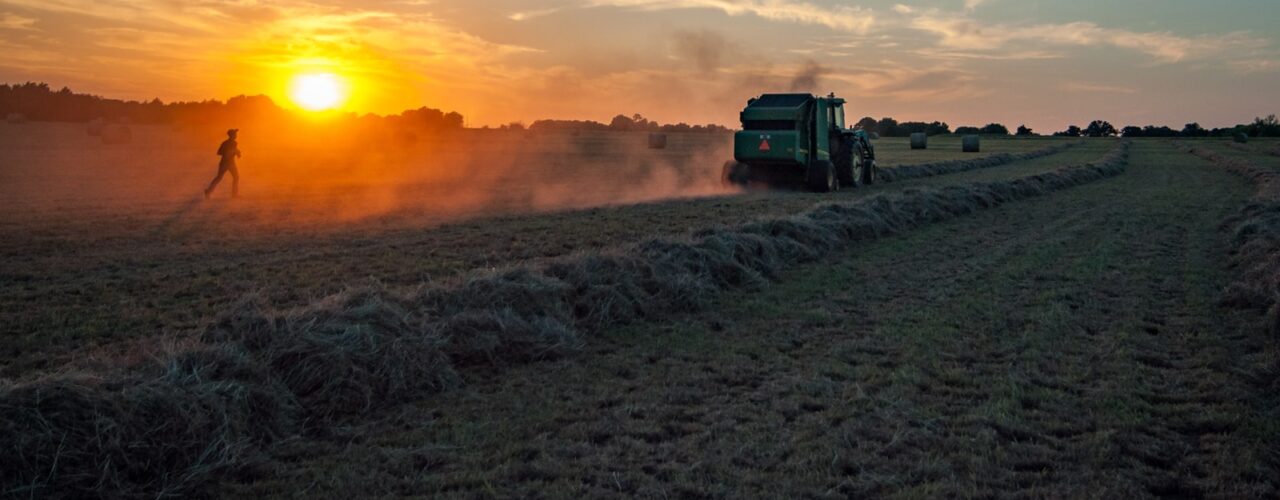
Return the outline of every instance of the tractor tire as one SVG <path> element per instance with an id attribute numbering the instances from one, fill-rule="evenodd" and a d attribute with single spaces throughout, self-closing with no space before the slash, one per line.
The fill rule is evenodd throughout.
<path id="1" fill-rule="evenodd" d="M 838 190 L 839 186 L 839 181 L 836 176 L 834 164 L 827 160 L 818 160 L 811 163 L 808 169 L 806 177 L 806 184 L 811 191 L 821 193 L 826 193 Z"/>
<path id="2" fill-rule="evenodd" d="M 722 172 L 722 183 L 727 187 L 739 187 L 744 188 L 748 186 L 750 182 L 750 167 L 746 164 L 733 160 L 729 160 L 723 165 Z"/>
<path id="3" fill-rule="evenodd" d="M 865 161 L 861 162 L 860 175 L 860 181 L 862 185 L 870 185 L 875 184 L 878 176 L 878 167 L 873 159 L 870 161 Z"/>
<path id="4" fill-rule="evenodd" d="M 837 153 L 833 158 L 833 162 L 835 166 L 837 178 L 841 188 L 853 188 L 858 185 L 858 181 L 856 173 L 856 167 L 854 142 L 852 137 L 845 136 L 840 139 L 840 146 Z"/>

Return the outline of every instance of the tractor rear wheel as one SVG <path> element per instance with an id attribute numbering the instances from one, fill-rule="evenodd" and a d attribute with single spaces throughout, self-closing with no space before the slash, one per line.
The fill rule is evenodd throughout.
<path id="1" fill-rule="evenodd" d="M 852 137 L 846 136 L 840 138 L 838 151 L 833 156 L 833 161 L 835 166 L 837 178 L 841 188 L 852 188 L 857 186 L 858 182 L 856 170 L 856 166 L 854 142 Z"/>
<path id="2" fill-rule="evenodd" d="M 831 192 L 837 190 L 839 186 L 839 182 L 835 174 L 835 167 L 832 162 L 825 160 L 818 160 L 811 163 L 807 172 L 807 176 L 806 183 L 811 191 L 822 193 Z"/>
<path id="3" fill-rule="evenodd" d="M 750 167 L 746 164 L 734 160 L 730 160 L 725 163 L 722 169 L 722 183 L 728 187 L 746 187 L 750 181 Z"/>
<path id="4" fill-rule="evenodd" d="M 871 185 L 875 183 L 878 176 L 878 167 L 874 160 L 865 160 L 861 162 L 860 172 L 861 184 L 866 185 Z"/>

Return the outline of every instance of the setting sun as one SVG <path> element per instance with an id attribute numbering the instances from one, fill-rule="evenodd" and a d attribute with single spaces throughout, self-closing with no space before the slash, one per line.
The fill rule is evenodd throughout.
<path id="1" fill-rule="evenodd" d="M 338 76 L 331 73 L 315 73 L 295 76 L 290 84 L 289 95 L 293 102 L 302 108 L 311 111 L 323 111 L 333 109 L 341 105 L 347 97 L 347 90 L 345 82 Z"/>

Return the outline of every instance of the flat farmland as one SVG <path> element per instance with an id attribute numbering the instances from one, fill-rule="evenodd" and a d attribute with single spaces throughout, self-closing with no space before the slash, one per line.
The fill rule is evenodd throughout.
<path id="1" fill-rule="evenodd" d="M 71 125 L 39 125 L 21 135 L 6 135 L 4 187 L 8 207 L 0 217 L 1 277 L 12 285 L 0 290 L 0 314 L 6 316 L 3 373 L 11 377 L 87 355 L 102 345 L 135 350 L 131 339 L 182 338 L 198 332 L 247 293 L 264 294 L 279 308 L 303 305 L 348 288 L 373 283 L 401 286 L 447 281 L 472 271 L 615 247 L 655 237 L 677 236 L 696 229 L 794 213 L 825 200 L 849 200 L 904 187 L 1004 179 L 1095 160 L 1112 144 L 1102 140 L 1045 157 L 991 168 L 820 195 L 796 192 L 733 192 L 719 185 L 719 168 L 729 153 L 725 136 L 673 135 L 667 150 L 648 150 L 646 134 L 597 133 L 540 135 L 493 132 L 450 142 L 412 145 L 386 155 L 397 160 L 380 173 L 362 165 L 361 176 L 308 157 L 266 147 L 258 153 L 281 163 L 263 165 L 246 138 L 242 198 L 229 200 L 226 185 L 209 201 L 199 195 L 213 173 L 208 148 L 166 128 L 144 128 L 130 146 L 102 146 Z M 957 140 L 934 138 L 934 150 L 911 152 L 905 138 L 877 140 L 884 167 L 1025 152 L 1069 142 L 1061 139 L 990 140 L 984 154 L 961 154 Z M 468 153 L 478 142 L 493 150 Z"/>
<path id="2" fill-rule="evenodd" d="M 730 190 L 718 180 L 732 138 L 719 135 L 673 135 L 667 150 L 648 150 L 645 133 L 549 134 L 479 131 L 446 138 L 335 141 L 332 151 L 296 150 L 245 134 L 242 197 L 230 200 L 226 185 L 208 201 L 199 194 L 213 172 L 211 144 L 187 132 L 141 128 L 131 145 L 105 148 L 70 125 L 28 124 L 0 135 L 0 308 L 5 398 L 0 417 L 25 443 L 2 464 L 23 480 L 4 484 L 7 493 L 40 496 L 57 478 L 47 472 L 52 459 L 77 491 L 113 495 L 325 496 L 422 495 L 449 497 L 975 497 L 1271 497 L 1280 492 L 1279 420 L 1267 385 L 1280 366 L 1259 306 L 1230 307 L 1222 293 L 1244 275 L 1240 213 L 1263 192 L 1223 161 L 1280 172 L 1268 140 L 1237 146 L 1220 140 L 986 139 L 980 154 L 961 154 L 957 137 L 934 137 L 927 151 L 910 150 L 905 138 L 875 141 L 881 167 L 910 169 L 924 163 L 1003 158 L 976 166 L 935 168 L 930 175 L 825 194 Z M 142 433 L 148 412 L 171 416 L 173 425 Z M 161 479 L 129 472 L 139 463 L 165 464 Z"/>
<path id="3" fill-rule="evenodd" d="M 466 388 L 415 404 L 398 405 L 344 434 L 282 446 L 265 474 L 275 479 L 225 487 L 230 495 L 286 495 L 300 488 L 334 494 L 428 492 L 446 497 L 551 495 L 735 498 L 745 496 L 892 497 L 1266 497 L 1276 494 L 1276 411 L 1247 374 L 1275 341 L 1257 333 L 1252 314 L 1221 308 L 1218 298 L 1233 272 L 1224 264 L 1232 242 L 1218 227 L 1249 198 L 1252 188 L 1244 181 L 1163 142 L 1136 144 L 1126 174 L 1031 201 L 1019 202 L 848 249 L 785 273 L 766 289 L 726 295 L 705 311 L 622 328 L 596 338 L 580 357 L 477 373 Z"/>

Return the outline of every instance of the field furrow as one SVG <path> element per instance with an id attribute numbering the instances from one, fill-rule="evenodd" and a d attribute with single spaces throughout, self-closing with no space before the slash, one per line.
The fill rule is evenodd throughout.
<path id="1" fill-rule="evenodd" d="M 1274 421 L 1250 409 L 1257 395 L 1235 368 L 1263 342 L 1239 315 L 1217 306 L 1231 241 L 1215 228 L 1248 199 L 1249 187 L 1208 165 L 1158 143 L 1137 146 L 1127 175 L 943 223 L 864 245 L 782 274 L 777 284 L 763 291 L 725 295 L 709 311 L 629 327 L 594 340 L 589 354 L 560 362 L 521 367 L 454 392 L 380 413 L 381 420 L 326 439 L 303 440 L 277 449 L 267 477 L 225 490 L 232 494 L 285 494 L 304 485 L 329 496 L 368 491 L 433 493 L 441 496 L 850 497 L 989 497 L 1273 497 L 1280 486 L 1272 447 L 1280 433 Z"/>

